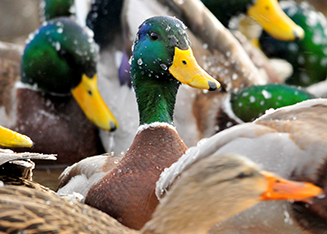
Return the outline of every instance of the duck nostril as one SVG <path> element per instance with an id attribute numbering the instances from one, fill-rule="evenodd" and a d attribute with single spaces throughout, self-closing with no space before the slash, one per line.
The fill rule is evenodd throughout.
<path id="1" fill-rule="evenodd" d="M 181 62 L 185 65 L 187 65 L 187 62 L 184 60 Z"/>

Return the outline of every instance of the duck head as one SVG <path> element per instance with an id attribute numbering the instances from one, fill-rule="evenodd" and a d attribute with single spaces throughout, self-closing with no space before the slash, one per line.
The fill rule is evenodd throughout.
<path id="1" fill-rule="evenodd" d="M 287 84 L 301 86 L 308 86 L 326 79 L 327 71 L 327 61 L 326 57 L 327 49 L 327 37 L 326 28 L 327 22 L 326 18 L 322 13 L 317 11 L 306 2 L 301 3 L 297 3 L 293 1 L 282 1 L 280 4 L 282 8 L 291 19 L 305 30 L 305 36 L 302 40 L 291 42 L 282 41 L 270 36 L 269 32 L 263 31 L 259 39 L 259 43 L 262 50 L 269 58 L 280 58 L 289 62 L 293 68 L 293 74 L 285 81 Z"/>
<path id="2" fill-rule="evenodd" d="M 245 122 L 255 121 L 254 120 L 262 115 L 271 108 L 275 109 L 286 106 L 292 105 L 302 101 L 310 99 L 315 98 L 315 96 L 298 87 L 294 87 L 282 84 L 269 84 L 265 85 L 250 86 L 245 88 L 237 92 L 231 93 L 230 101 L 232 110 L 235 115 L 240 119 Z"/>
<path id="3" fill-rule="evenodd" d="M 98 90 L 97 83 L 96 63 L 97 61 L 97 47 L 88 31 L 82 28 L 75 22 L 67 18 L 57 18 L 48 22 L 29 37 L 30 41 L 26 45 L 21 62 L 21 82 L 34 86 L 43 91 L 52 94 L 63 95 L 72 94 L 84 112 L 88 119 L 101 129 L 112 131 L 116 129 L 118 125 L 117 121 L 112 114 L 104 102 Z"/>
<path id="4" fill-rule="evenodd" d="M 169 80 L 186 84 L 192 87 L 211 90 L 215 90 L 220 86 L 218 82 L 205 72 L 197 63 L 193 55 L 190 42 L 186 32 L 186 27 L 181 21 L 176 18 L 165 16 L 158 16 L 146 20 L 140 27 L 136 38 L 134 42 L 133 50 L 133 54 L 131 62 L 131 69 L 134 81 L 136 83 L 140 74 L 148 77 L 155 81 L 158 80 Z"/>
<path id="5" fill-rule="evenodd" d="M 139 105 L 140 119 L 141 123 L 149 123 L 157 121 L 171 123 L 177 90 L 180 84 L 183 83 L 195 88 L 211 90 L 216 90 L 220 85 L 217 81 L 205 72 L 197 63 L 193 55 L 190 45 L 185 26 L 181 21 L 176 18 L 167 16 L 159 16 L 148 19 L 142 23 L 137 34 L 133 47 L 133 53 L 130 60 L 131 68 L 131 75 Z M 152 109 L 151 120 L 145 117 L 142 113 L 146 113 L 150 116 L 149 111 L 144 111 L 149 108 L 151 103 L 158 103 L 152 107 L 158 109 L 158 113 L 163 119 L 156 118 Z M 161 107 L 162 111 L 159 111 Z"/>
<path id="6" fill-rule="evenodd" d="M 157 195 L 161 195 L 167 188 L 166 186 L 160 187 L 165 184 L 165 180 L 173 174 L 177 176 L 156 210 L 152 218 L 144 227 L 148 234 L 152 230 L 156 230 L 156 233 L 206 233 L 211 226 L 229 218 L 253 206 L 262 201 L 275 200 L 284 200 L 293 199 L 297 201 L 305 200 L 323 193 L 322 189 L 310 183 L 296 182 L 284 179 L 270 172 L 261 170 L 257 164 L 245 157 L 234 154 L 223 154 L 215 153 L 199 160 L 190 165 L 185 165 L 184 169 L 180 175 L 175 170 L 174 165 L 185 162 L 185 158 L 193 156 L 197 152 L 196 148 L 192 148 L 193 153 L 188 155 L 186 154 L 177 162 L 167 170 L 161 174 L 161 178 L 157 181 Z"/>
<path id="7" fill-rule="evenodd" d="M 281 9 L 277 1 L 278 0 L 237 0 L 233 1 L 217 0 L 202 0 L 202 1 L 222 23 L 227 27 L 229 26 L 229 23 L 232 17 L 237 16 L 241 14 L 247 14 L 255 20 L 272 36 L 281 40 L 288 40 L 290 41 L 298 39 L 302 39 L 304 37 L 304 33 L 303 29 L 294 23 Z"/>
<path id="8" fill-rule="evenodd" d="M 71 16 L 72 14 L 72 7 L 74 3 L 74 0 L 59 0 L 61 1 L 53 0 L 42 0 L 40 4 L 40 15 L 42 15 L 43 16 L 45 21 L 47 21 L 54 18 L 64 16 Z"/>

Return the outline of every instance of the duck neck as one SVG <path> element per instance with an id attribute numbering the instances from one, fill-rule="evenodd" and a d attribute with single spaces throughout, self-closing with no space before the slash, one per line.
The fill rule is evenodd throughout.
<path id="1" fill-rule="evenodd" d="M 155 122 L 164 122 L 169 124 L 173 124 L 173 120 L 174 106 L 175 105 L 177 90 L 178 92 L 179 83 L 174 80 L 166 79 L 155 78 L 151 79 L 147 79 L 137 78 L 139 79 L 134 79 L 133 83 L 137 99 L 139 112 L 140 121 L 140 125 L 145 124 L 149 124 Z"/>

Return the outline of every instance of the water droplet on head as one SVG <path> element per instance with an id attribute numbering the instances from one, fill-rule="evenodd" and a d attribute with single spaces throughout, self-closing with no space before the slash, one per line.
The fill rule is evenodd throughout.
<path id="1" fill-rule="evenodd" d="M 160 64 L 160 67 L 164 70 L 168 70 L 168 69 L 167 65 L 163 64 Z"/>
<path id="2" fill-rule="evenodd" d="M 255 98 L 254 96 L 251 96 L 249 97 L 250 103 L 254 103 L 256 99 Z"/>
<path id="3" fill-rule="evenodd" d="M 63 27 L 62 29 L 61 27 L 57 29 L 57 31 L 60 35 L 63 31 Z"/>
<path id="4" fill-rule="evenodd" d="M 272 97 L 272 94 L 265 90 L 262 90 L 262 96 L 263 94 L 264 98 L 269 99 Z"/>
<path id="5" fill-rule="evenodd" d="M 140 57 L 137 61 L 138 65 L 142 65 L 143 63 L 143 61 Z"/>
<path id="6" fill-rule="evenodd" d="M 55 45 L 56 50 L 59 51 L 61 47 L 60 43 L 58 42 L 56 42 Z"/>

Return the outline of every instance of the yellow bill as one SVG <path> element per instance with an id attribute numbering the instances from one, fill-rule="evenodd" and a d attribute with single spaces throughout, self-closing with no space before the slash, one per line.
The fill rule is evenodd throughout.
<path id="1" fill-rule="evenodd" d="M 72 94 L 84 112 L 88 119 L 98 127 L 105 130 L 110 131 L 114 131 L 119 126 L 117 121 L 105 103 L 100 94 L 98 90 L 97 81 L 97 75 L 94 75 L 94 77 L 90 78 L 83 74 L 82 79 L 80 84 L 72 90 Z"/>
<path id="2" fill-rule="evenodd" d="M 181 50 L 175 46 L 175 53 L 172 66 L 170 66 L 169 71 L 174 77 L 182 83 L 190 86 L 195 88 L 202 89 L 215 90 L 221 86 L 218 81 L 212 77 L 198 65 L 193 55 L 191 48 L 187 50 Z"/>
<path id="3" fill-rule="evenodd" d="M 282 40 L 292 41 L 298 39 L 302 39 L 304 36 L 304 30 L 299 26 L 294 23 L 283 11 L 276 0 L 257 0 L 255 4 L 249 8 L 247 14 L 257 21 L 262 27 L 269 34 L 277 39 Z"/>
<path id="4" fill-rule="evenodd" d="M 4 127 L 0 126 L 0 145 L 6 147 L 29 147 L 29 148 L 33 146 L 33 144 L 32 140 L 28 137 L 22 134 L 16 132 Z"/>

